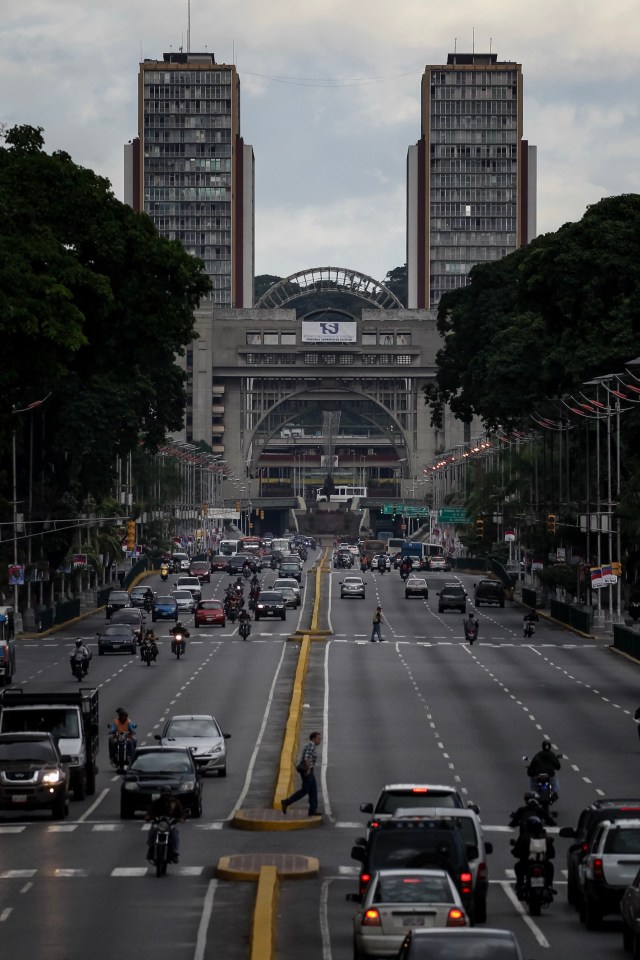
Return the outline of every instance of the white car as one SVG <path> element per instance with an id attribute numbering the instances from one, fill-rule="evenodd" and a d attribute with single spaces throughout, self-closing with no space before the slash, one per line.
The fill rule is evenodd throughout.
<path id="1" fill-rule="evenodd" d="M 448 872 L 443 869 L 382 869 L 374 873 L 365 893 L 360 907 L 354 918 L 354 958 L 395 956 L 400 948 L 409 929 L 416 928 L 453 928 L 469 926 L 469 921 L 458 892 Z"/>
<path id="2" fill-rule="evenodd" d="M 187 553 L 183 552 L 174 552 L 171 556 L 171 560 L 172 564 L 179 562 L 181 571 L 188 571 L 190 567 L 191 560 Z"/>
<path id="3" fill-rule="evenodd" d="M 174 586 L 176 592 L 187 590 L 191 592 L 195 601 L 198 602 L 202 599 L 202 586 L 198 577 L 182 576 L 175 581 Z"/>
<path id="4" fill-rule="evenodd" d="M 185 589 L 174 590 L 172 594 L 176 601 L 178 609 L 178 613 L 193 613 L 196 605 L 196 601 L 191 590 Z"/>
<path id="5" fill-rule="evenodd" d="M 287 587 L 293 590 L 297 597 L 297 604 L 299 607 L 302 602 L 302 589 L 301 584 L 296 578 L 277 578 L 274 582 L 272 586 L 267 589 L 279 592 L 281 588 Z"/>
<path id="6" fill-rule="evenodd" d="M 167 721 L 161 734 L 156 734 L 155 738 L 164 747 L 187 747 L 192 755 L 197 768 L 203 773 L 217 772 L 218 776 L 225 777 L 227 772 L 227 761 L 226 740 L 230 738 L 230 734 L 224 733 L 212 715 L 175 715 Z"/>
<path id="7" fill-rule="evenodd" d="M 580 919 L 585 923 L 588 929 L 598 929 L 604 915 L 619 914 L 621 900 L 625 890 L 635 879 L 640 859 L 640 819 L 617 819 L 603 821 L 597 826 L 588 851 L 579 864 L 578 873 Z"/>

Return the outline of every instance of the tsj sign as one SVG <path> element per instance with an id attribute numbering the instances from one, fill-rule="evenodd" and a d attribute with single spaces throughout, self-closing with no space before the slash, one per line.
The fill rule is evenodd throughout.
<path id="1" fill-rule="evenodd" d="M 357 343 L 357 325 L 356 321 L 338 320 L 327 320 L 323 321 L 302 321 L 302 343 Z"/>

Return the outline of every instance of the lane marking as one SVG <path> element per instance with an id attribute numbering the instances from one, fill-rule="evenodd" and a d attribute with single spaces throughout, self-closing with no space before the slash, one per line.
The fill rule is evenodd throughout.
<path id="1" fill-rule="evenodd" d="M 217 879 L 213 879 L 209 883 L 203 904 L 202 914 L 201 914 L 193 960 L 204 960 L 207 944 L 207 940 L 208 928 L 212 912 L 213 903 L 218 883 Z"/>
<path id="2" fill-rule="evenodd" d="M 78 822 L 84 822 L 93 812 L 106 796 L 110 792 L 108 788 L 104 788 L 98 797 L 88 809 L 85 813 L 78 818 Z M 111 778 L 114 780 L 119 780 L 119 776 L 115 776 L 117 777 Z"/>
<path id="3" fill-rule="evenodd" d="M 499 881 L 500 885 L 508 898 L 513 905 L 525 924 L 527 925 L 534 936 L 539 946 L 545 948 L 549 948 L 550 944 L 538 926 L 525 911 L 523 904 L 517 898 L 513 889 L 508 881 Z"/>

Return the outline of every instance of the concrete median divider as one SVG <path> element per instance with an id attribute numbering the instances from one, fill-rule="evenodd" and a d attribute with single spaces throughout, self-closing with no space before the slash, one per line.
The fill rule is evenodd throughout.
<path id="1" fill-rule="evenodd" d="M 251 960 L 271 960 L 275 955 L 275 939 L 276 927 L 275 923 L 279 894 L 279 882 L 276 866 L 263 866 L 260 870 L 254 910 L 251 934 L 251 947 L 250 956 Z"/>

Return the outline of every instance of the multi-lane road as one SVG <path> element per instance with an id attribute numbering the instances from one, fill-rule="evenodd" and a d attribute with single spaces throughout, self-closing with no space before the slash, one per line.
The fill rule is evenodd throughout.
<path id="1" fill-rule="evenodd" d="M 6 960 L 46 954 L 48 960 L 106 960 L 116 955 L 184 960 L 234 960 L 247 957 L 255 886 L 216 879 L 216 864 L 222 855 L 255 851 L 303 853 L 320 859 L 319 878 L 282 882 L 277 927 L 277 955 L 284 960 L 345 960 L 352 957 L 352 906 L 344 896 L 356 890 L 356 864 L 349 851 L 367 822 L 359 803 L 375 799 L 384 782 L 452 783 L 479 806 L 487 837 L 495 848 L 490 860 L 489 924 L 514 929 L 528 958 L 624 958 L 619 920 L 606 920 L 602 931 L 587 932 L 565 900 L 564 840 L 557 839 L 556 903 L 533 923 L 514 898 L 507 819 L 528 788 L 522 756 L 535 752 L 546 735 L 564 755 L 558 823 L 573 826 L 582 807 L 600 795 L 640 796 L 637 772 L 639 744 L 632 716 L 638 702 L 639 667 L 608 652 L 605 642 L 583 639 L 541 620 L 532 641 L 522 638 L 522 609 L 513 605 L 479 609 L 480 637 L 472 648 L 464 642 L 461 613 L 437 614 L 437 586 L 456 575 L 428 573 L 429 599 L 406 599 L 398 573 L 367 574 L 367 599 L 340 600 L 338 583 L 345 571 L 333 571 L 323 582 L 322 614 L 333 633 L 313 644 L 304 700 L 303 737 L 315 728 L 323 732 L 319 774 L 323 826 L 309 831 L 256 833 L 233 830 L 229 824 L 237 809 L 270 804 L 299 645 L 287 639 L 299 624 L 308 627 L 310 598 L 301 612 L 288 611 L 287 622 L 260 621 L 245 644 L 234 627 L 193 630 L 186 657 L 177 662 L 167 647 L 169 624 L 158 624 L 162 648 L 158 663 L 148 668 L 130 655 L 93 656 L 88 681 L 100 689 L 102 728 L 121 704 L 138 723 L 139 743 L 150 743 L 165 719 L 175 713 L 213 713 L 230 736 L 228 777 L 206 779 L 203 818 L 183 825 L 181 863 L 159 881 L 146 866 L 144 820 L 119 821 L 119 777 L 109 768 L 105 736 L 100 745 L 100 772 L 95 796 L 72 804 L 68 820 L 55 824 L 44 814 L 0 814 L 0 943 Z M 28 689 L 77 687 L 67 663 L 73 637 L 93 638 L 105 619 L 102 612 L 45 639 L 20 641 L 17 683 Z M 382 605 L 385 643 L 369 643 L 373 611 Z M 214 573 L 202 596 L 221 597 L 229 577 Z M 473 576 L 459 576 L 472 597 Z M 267 586 L 276 575 L 268 571 L 263 578 Z"/>

